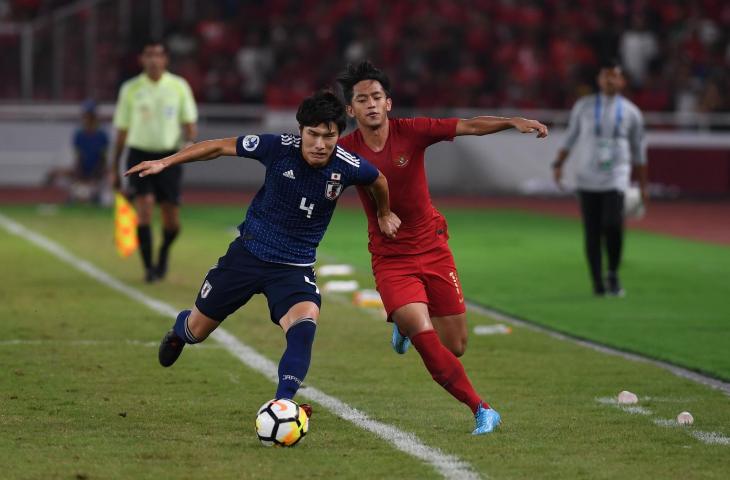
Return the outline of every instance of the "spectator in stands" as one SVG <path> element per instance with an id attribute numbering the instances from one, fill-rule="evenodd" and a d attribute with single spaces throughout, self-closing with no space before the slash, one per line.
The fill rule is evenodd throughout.
<path id="1" fill-rule="evenodd" d="M 649 70 L 650 62 L 656 57 L 659 52 L 658 43 L 655 34 L 646 27 L 646 23 L 643 15 L 637 14 L 633 14 L 631 28 L 623 33 L 620 46 L 622 62 L 628 74 L 630 83 L 636 86 L 643 86 Z"/>
<path id="2" fill-rule="evenodd" d="M 242 79 L 242 84 L 241 91 L 244 101 L 253 102 L 263 102 L 267 79 L 274 66 L 272 47 L 264 43 L 261 32 L 254 30 L 247 34 L 245 42 L 236 54 L 236 63 L 238 71 Z"/>
<path id="3" fill-rule="evenodd" d="M 99 205 L 103 201 L 106 158 L 109 142 L 107 134 L 99 125 L 96 109 L 96 103 L 92 100 L 87 100 L 82 105 L 82 125 L 74 133 L 72 139 L 75 155 L 75 160 L 72 169 L 65 168 L 55 169 L 48 173 L 47 185 L 64 187 L 68 189 L 68 198 L 70 202 L 91 202 Z"/>
<path id="4" fill-rule="evenodd" d="M 174 70 L 186 76 L 197 96 L 211 102 L 263 102 L 272 107 L 293 107 L 318 87 L 331 81 L 342 63 L 370 57 L 399 78 L 393 94 L 404 108 L 456 107 L 464 105 L 512 108 L 568 108 L 592 83 L 598 58 L 621 55 L 629 82 L 627 93 L 643 109 L 671 110 L 676 106 L 686 110 L 696 96 L 698 109 L 713 111 L 730 109 L 725 99 L 717 103 L 716 93 L 726 91 L 730 67 L 730 3 L 715 0 L 698 2 L 671 0 L 645 2 L 502 0 L 464 0 L 337 2 L 327 6 L 316 1 L 273 0 L 265 2 L 223 0 L 208 2 L 187 2 L 181 11 L 180 2 L 164 2 Z M 11 0 L 9 21 L 34 20 L 73 0 Z M 20 71 L 20 37 L 0 34 L 0 46 L 6 46 L 0 66 Z M 132 8 L 129 28 L 130 38 L 138 38 L 151 28 L 147 9 Z M 97 73 L 95 91 L 108 96 L 115 89 L 118 76 Z M 32 93 L 38 98 L 51 95 L 50 75 L 37 74 Z M 11 80 L 0 84 L 0 97 L 17 98 L 22 90 Z M 84 29 L 65 29 L 66 45 L 81 44 Z M 690 78 L 677 82 L 674 73 L 686 62 Z M 98 51 L 125 52 L 125 46 L 101 44 Z M 421 90 L 439 91 L 439 96 L 424 100 Z M 50 68 L 52 56 L 39 62 L 37 69 Z M 135 61 L 121 75 L 126 78 L 137 70 Z M 115 63 L 99 55 L 95 64 Z M 661 82 L 663 92 L 654 92 L 654 80 Z M 169 15 L 170 9 L 188 14 Z M 40 46 L 46 35 L 37 35 Z M 63 90 L 68 99 L 74 90 Z M 651 65 L 661 65 L 661 71 L 653 70 Z M 459 84 L 459 88 L 442 88 Z"/>

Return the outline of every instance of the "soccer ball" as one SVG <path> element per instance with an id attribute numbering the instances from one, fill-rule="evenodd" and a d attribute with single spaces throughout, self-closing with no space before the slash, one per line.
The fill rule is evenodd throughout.
<path id="1" fill-rule="evenodd" d="M 274 399 L 267 402 L 258 410 L 256 420 L 256 433 L 262 444 L 266 446 L 277 446 L 290 447 L 296 445 L 306 434 L 308 430 L 308 417 L 305 411 L 294 401 L 287 399 Z"/>
<path id="2" fill-rule="evenodd" d="M 645 215 L 645 207 L 642 200 L 639 188 L 632 186 L 624 192 L 624 211 L 627 218 L 640 219 Z"/>

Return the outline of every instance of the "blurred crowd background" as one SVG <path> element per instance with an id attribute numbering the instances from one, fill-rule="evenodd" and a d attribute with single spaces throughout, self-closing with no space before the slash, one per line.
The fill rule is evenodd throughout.
<path id="1" fill-rule="evenodd" d="M 75 101 L 90 97 L 100 101 L 113 101 L 121 82 L 139 72 L 136 56 L 139 42 L 153 34 L 165 39 L 171 58 L 171 70 L 187 78 L 199 102 L 252 103 L 276 107 L 292 107 L 313 90 L 329 84 L 346 63 L 368 58 L 382 66 L 395 81 L 393 94 L 401 107 L 425 108 L 444 107 L 569 109 L 576 98 L 592 90 L 598 61 L 606 57 L 619 57 L 630 81 L 627 93 L 644 111 L 675 112 L 719 112 L 730 110 L 730 45 L 730 3 L 726 0 L 543 0 L 369 0 L 338 2 L 307 0 L 158 0 L 142 1 L 0 0 L 1 100 Z"/>

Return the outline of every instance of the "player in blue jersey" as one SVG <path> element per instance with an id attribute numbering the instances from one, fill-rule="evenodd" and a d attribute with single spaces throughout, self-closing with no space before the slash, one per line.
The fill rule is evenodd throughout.
<path id="1" fill-rule="evenodd" d="M 332 92 L 322 91 L 304 100 L 297 111 L 300 135 L 250 135 L 200 142 L 164 159 L 143 162 L 127 171 L 125 175 L 138 174 L 142 176 L 159 173 L 169 166 L 187 162 L 213 159 L 223 155 L 234 155 L 256 159 L 266 167 L 265 181 L 250 205 L 243 223 L 239 226 L 240 236 L 231 243 L 227 252 L 206 275 L 192 310 L 180 311 L 172 329 L 163 338 L 159 352 L 160 365 L 168 368 L 177 360 L 186 343 L 193 344 L 203 341 L 229 315 L 245 304 L 254 294 L 263 293 L 267 298 L 272 321 L 281 327 L 286 337 L 287 345 L 279 364 L 279 379 L 276 398 L 293 398 L 307 374 L 321 301 L 313 267 L 317 247 L 326 230 L 341 192 L 349 185 L 363 185 L 376 201 L 381 234 L 394 239 L 401 220 L 389 210 L 389 193 L 385 177 L 366 160 L 336 145 L 346 125 L 345 107 Z"/>

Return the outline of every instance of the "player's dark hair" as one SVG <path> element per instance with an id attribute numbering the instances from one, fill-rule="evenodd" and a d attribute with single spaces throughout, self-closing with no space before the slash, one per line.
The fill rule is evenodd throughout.
<path id="1" fill-rule="evenodd" d="M 622 69 L 620 61 L 615 57 L 607 57 L 602 59 L 599 63 L 599 71 L 605 69 L 612 69 L 617 68 Z"/>
<path id="2" fill-rule="evenodd" d="M 354 86 L 359 82 L 365 80 L 374 80 L 379 82 L 383 88 L 387 97 L 391 97 L 390 90 L 390 80 L 384 72 L 376 67 L 369 61 L 365 60 L 356 65 L 348 64 L 347 68 L 337 76 L 336 80 L 342 88 L 342 92 L 346 103 L 349 104 L 352 102 Z"/>
<path id="3" fill-rule="evenodd" d="M 300 129 L 306 126 L 315 127 L 323 123 L 328 124 L 331 122 L 335 123 L 340 134 L 346 129 L 346 114 L 344 105 L 340 99 L 330 90 L 321 90 L 303 100 L 298 109 L 296 116 Z"/>
<path id="4" fill-rule="evenodd" d="M 167 54 L 167 48 L 165 44 L 161 39 L 152 37 L 153 38 L 147 38 L 140 42 L 139 47 L 139 53 L 144 53 L 145 49 L 149 47 L 161 46 Z"/>

